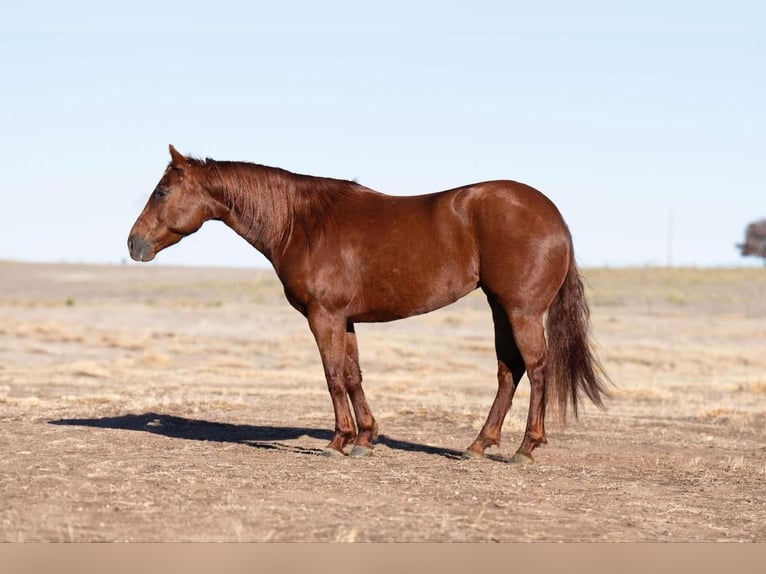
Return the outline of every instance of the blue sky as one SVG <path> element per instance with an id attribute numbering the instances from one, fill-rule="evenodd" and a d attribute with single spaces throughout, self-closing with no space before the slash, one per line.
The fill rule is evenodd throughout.
<path id="1" fill-rule="evenodd" d="M 126 235 L 168 161 L 167 144 L 197 156 L 264 163 L 303 173 L 357 179 L 365 185 L 390 194 L 425 193 L 487 179 L 507 178 L 523 181 L 545 192 L 560 208 L 572 229 L 578 259 L 582 265 L 760 265 L 759 261 L 740 258 L 734 244 L 742 240 L 747 223 L 766 216 L 766 2 L 413 2 L 404 2 L 206 2 L 160 3 L 46 2 L 6 3 L 0 9 L 0 259 L 118 263 L 127 258 Z M 267 262 L 223 224 L 213 223 L 161 254 L 153 264 L 261 266 Z"/>

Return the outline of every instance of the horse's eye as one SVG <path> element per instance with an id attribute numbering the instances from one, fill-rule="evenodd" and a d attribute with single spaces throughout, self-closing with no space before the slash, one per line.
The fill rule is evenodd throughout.
<path id="1" fill-rule="evenodd" d="M 169 192 L 165 189 L 156 189 L 154 192 L 154 196 L 159 199 L 163 198 L 167 196 Z"/>

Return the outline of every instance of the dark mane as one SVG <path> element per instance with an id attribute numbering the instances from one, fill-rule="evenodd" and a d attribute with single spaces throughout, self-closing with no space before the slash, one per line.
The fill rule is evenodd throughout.
<path id="1" fill-rule="evenodd" d="M 227 208 L 239 212 L 251 230 L 274 241 L 280 242 L 290 235 L 296 226 L 300 226 L 307 238 L 329 221 L 334 220 L 334 208 L 339 202 L 351 199 L 360 193 L 376 193 L 354 181 L 297 174 L 284 169 L 245 162 L 230 161 L 202 160 L 189 158 L 190 162 L 207 170 L 209 182 Z"/>

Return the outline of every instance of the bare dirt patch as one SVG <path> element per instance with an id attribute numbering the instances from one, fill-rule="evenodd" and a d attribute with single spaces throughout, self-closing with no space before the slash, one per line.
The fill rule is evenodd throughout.
<path id="1" fill-rule="evenodd" d="M 304 319 L 287 305 L 272 271 L 165 268 L 157 266 L 79 266 L 0 263 L 0 541 L 766 541 L 766 274 L 760 270 L 628 269 L 587 271 L 595 334 L 606 366 L 618 386 L 604 413 L 588 407 L 578 421 L 549 426 L 549 446 L 536 450 L 537 464 L 525 468 L 504 463 L 520 442 L 529 396 L 524 382 L 506 423 L 503 446 L 481 461 L 462 461 L 459 454 L 475 438 L 495 393 L 495 367 L 489 310 L 479 293 L 435 313 L 390 324 L 357 326 L 366 390 L 382 434 L 373 458 L 330 460 L 317 455 L 329 439 L 333 418 L 317 353 Z"/>

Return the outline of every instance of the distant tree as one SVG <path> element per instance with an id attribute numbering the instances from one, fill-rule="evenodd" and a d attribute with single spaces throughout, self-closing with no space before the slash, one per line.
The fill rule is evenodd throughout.
<path id="1" fill-rule="evenodd" d="M 745 242 L 737 245 L 741 252 L 741 256 L 754 256 L 763 258 L 765 266 L 766 264 L 766 218 L 747 225 L 745 236 Z"/>

